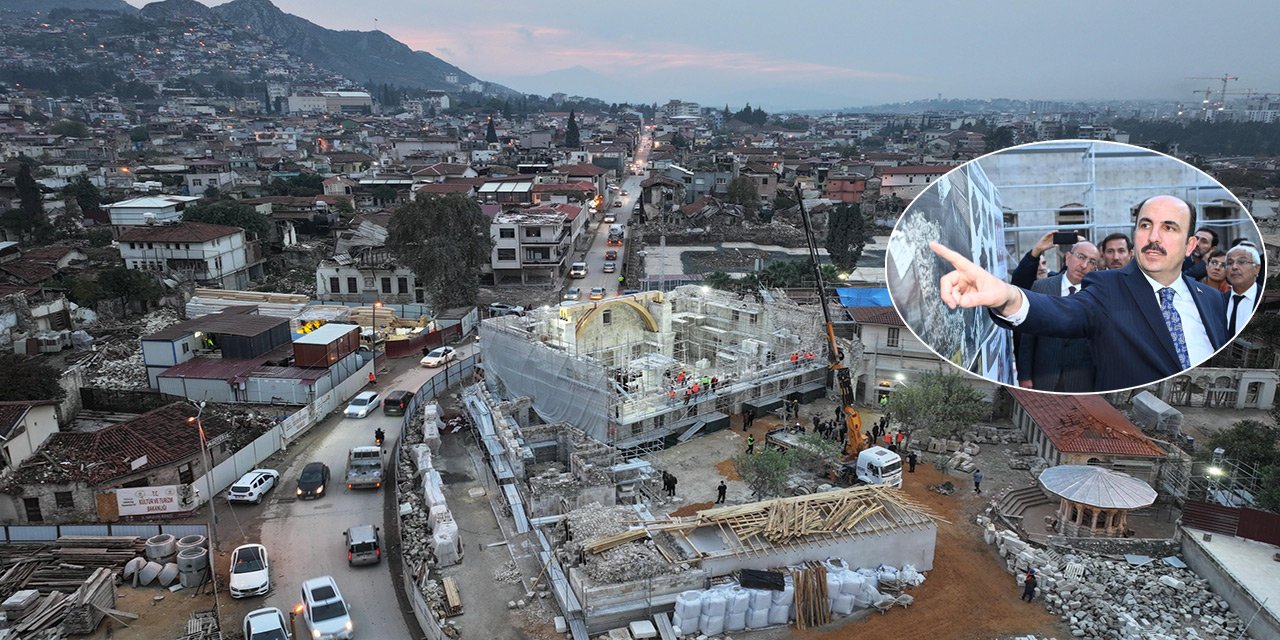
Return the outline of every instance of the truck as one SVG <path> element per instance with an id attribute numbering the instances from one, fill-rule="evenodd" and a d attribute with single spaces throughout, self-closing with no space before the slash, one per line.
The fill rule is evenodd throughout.
<path id="1" fill-rule="evenodd" d="M 615 224 L 610 227 L 606 245 L 613 246 L 619 246 L 623 244 L 624 235 L 625 231 L 622 225 Z"/>
<path id="2" fill-rule="evenodd" d="M 360 446 L 350 449 L 348 456 L 346 470 L 346 485 L 348 489 L 368 488 L 379 489 L 383 481 L 383 462 L 382 449 L 377 446 Z"/>
<path id="3" fill-rule="evenodd" d="M 842 485 L 869 484 L 880 484 L 900 488 L 902 484 L 902 460 L 899 454 L 879 446 L 860 449 L 854 458 L 834 464 L 830 471 L 832 479 Z M 799 438 L 803 433 L 794 428 L 782 427 L 766 433 L 766 444 L 780 450 L 805 447 L 805 443 Z"/>

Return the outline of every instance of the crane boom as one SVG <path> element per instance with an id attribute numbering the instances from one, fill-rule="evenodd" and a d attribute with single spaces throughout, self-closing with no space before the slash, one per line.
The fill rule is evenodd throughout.
<path id="1" fill-rule="evenodd" d="M 858 453 L 869 446 L 864 435 L 861 418 L 854 406 L 854 396 L 850 372 L 844 364 L 836 338 L 825 286 L 821 273 L 817 243 L 809 214 L 803 203 L 803 197 L 798 183 L 793 189 L 800 211 L 808 246 L 811 265 L 817 288 L 824 319 L 828 349 L 828 368 L 832 373 L 839 395 L 841 406 L 841 414 L 847 434 L 845 454 L 849 458 L 856 458 Z"/>

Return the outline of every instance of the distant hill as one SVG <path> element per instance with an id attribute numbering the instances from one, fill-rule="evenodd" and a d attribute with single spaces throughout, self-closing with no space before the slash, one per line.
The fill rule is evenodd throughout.
<path id="1" fill-rule="evenodd" d="M 108 12 L 117 12 L 132 15 L 137 13 L 138 9 L 123 0 L 0 0 L 0 11 L 8 11 L 45 14 L 54 9 L 63 8 L 75 10 L 88 10 Z"/>
<path id="2" fill-rule="evenodd" d="M 211 8 L 195 0 L 163 0 L 148 4 L 141 9 L 139 13 L 140 17 L 150 20 L 168 20 L 197 19 L 213 21 L 219 19 Z"/>
<path id="3" fill-rule="evenodd" d="M 214 14 L 233 25 L 246 26 L 278 43 L 292 53 L 315 65 L 332 70 L 359 82 L 387 83 L 408 87 L 450 89 L 445 77 L 455 73 L 461 86 L 479 79 L 427 52 L 413 50 L 381 31 L 336 31 L 319 26 L 300 17 L 285 13 L 267 0 L 234 0 L 212 8 Z M 517 93 L 501 85 L 489 84 L 489 92 L 501 95 L 512 95 Z"/>

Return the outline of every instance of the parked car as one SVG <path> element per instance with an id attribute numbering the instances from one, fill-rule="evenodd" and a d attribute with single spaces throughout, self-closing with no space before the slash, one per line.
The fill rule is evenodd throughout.
<path id="1" fill-rule="evenodd" d="M 384 415 L 404 415 L 408 405 L 413 396 L 411 392 L 404 390 L 394 390 L 389 392 L 383 401 L 382 406 Z"/>
<path id="2" fill-rule="evenodd" d="M 432 368 L 442 366 L 456 359 L 457 355 L 456 350 L 452 347 L 444 346 L 431 351 L 424 357 L 420 361 L 421 366 Z"/>
<path id="3" fill-rule="evenodd" d="M 610 249 L 605 251 L 604 258 L 607 261 L 616 261 L 618 258 L 618 254 L 617 250 Z"/>
<path id="4" fill-rule="evenodd" d="M 277 485 L 280 475 L 278 471 L 270 469 L 255 469 L 246 473 L 229 488 L 227 495 L 228 502 L 246 502 L 254 504 L 259 504 L 268 492 Z"/>
<path id="5" fill-rule="evenodd" d="M 326 464 L 319 462 L 311 462 L 304 467 L 297 481 L 296 496 L 303 499 L 310 498 L 318 498 L 324 495 L 330 475 L 330 471 Z"/>
<path id="6" fill-rule="evenodd" d="M 344 412 L 345 416 L 349 418 L 366 418 L 379 404 L 380 397 L 378 393 L 374 391 L 365 391 L 356 395 L 349 403 Z"/>
<path id="7" fill-rule="evenodd" d="M 567 289 L 562 299 L 572 301 L 577 301 L 581 299 L 581 292 L 580 288 L 576 287 L 572 287 Z"/>
<path id="8" fill-rule="evenodd" d="M 589 299 L 592 300 L 601 300 L 606 296 L 606 291 L 604 287 L 595 287 L 590 290 Z"/>
<path id="9" fill-rule="evenodd" d="M 245 616 L 243 624 L 243 636 L 245 640 L 289 640 L 288 626 L 284 613 L 278 608 L 270 607 L 254 610 Z"/>
<path id="10" fill-rule="evenodd" d="M 230 562 L 229 589 L 231 597 L 240 598 L 264 594 L 270 589 L 269 562 L 267 551 L 263 545 L 251 543 L 239 546 L 232 553 Z"/>
<path id="11" fill-rule="evenodd" d="M 353 633 L 353 625 L 346 602 L 342 597 L 333 577 L 323 576 L 306 580 L 302 586 L 303 618 L 311 632 L 310 635 L 313 640 L 349 640 Z"/>
<path id="12" fill-rule="evenodd" d="M 575 262 L 571 264 L 569 272 L 569 278 L 585 278 L 588 273 L 588 266 L 586 262 Z"/>
<path id="13" fill-rule="evenodd" d="M 523 316 L 526 310 L 523 306 L 500 303 L 493 303 L 488 306 L 489 317 L 495 317 L 507 315 L 518 315 Z"/>

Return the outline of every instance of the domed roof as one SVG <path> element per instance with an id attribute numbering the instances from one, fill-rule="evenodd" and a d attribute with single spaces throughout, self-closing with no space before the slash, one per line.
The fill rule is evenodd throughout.
<path id="1" fill-rule="evenodd" d="M 1151 505 L 1157 497 L 1156 491 L 1145 482 L 1124 473 L 1097 466 L 1073 465 L 1061 465 L 1045 469 L 1038 480 L 1047 490 L 1068 500 L 1103 509 L 1136 509 Z"/>

